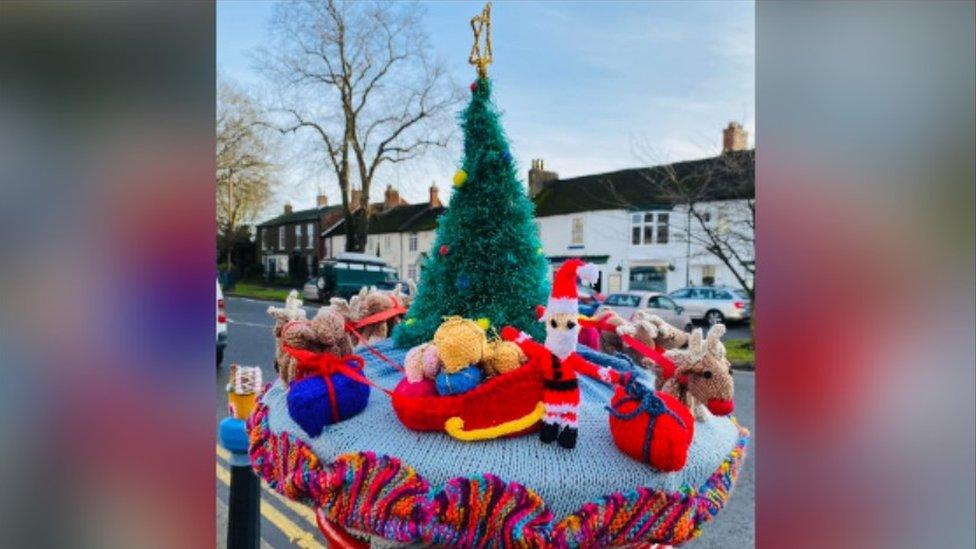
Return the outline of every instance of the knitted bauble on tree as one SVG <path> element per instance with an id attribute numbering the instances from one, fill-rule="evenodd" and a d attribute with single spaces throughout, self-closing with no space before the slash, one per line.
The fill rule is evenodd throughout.
<path id="1" fill-rule="evenodd" d="M 435 241 L 424 265 L 418 292 L 407 314 L 408 322 L 399 324 L 392 336 L 399 347 L 413 346 L 431 339 L 445 316 L 457 316 L 472 319 L 486 318 L 492 326 L 512 325 L 541 338 L 543 330 L 534 313 L 534 307 L 546 301 L 548 291 L 546 258 L 540 252 L 541 248 L 533 215 L 533 205 L 519 179 L 491 94 L 491 83 L 479 65 L 479 77 L 473 85 L 470 103 L 460 116 L 464 137 L 464 156 L 461 168 L 454 178 L 455 187 L 448 210 L 440 217 Z"/>

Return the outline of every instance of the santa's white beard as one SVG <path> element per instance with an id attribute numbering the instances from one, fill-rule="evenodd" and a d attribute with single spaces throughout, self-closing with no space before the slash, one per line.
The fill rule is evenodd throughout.
<path id="1" fill-rule="evenodd" d="M 553 354 L 563 360 L 576 350 L 579 332 L 579 326 L 572 329 L 551 328 L 547 329 L 545 345 Z"/>

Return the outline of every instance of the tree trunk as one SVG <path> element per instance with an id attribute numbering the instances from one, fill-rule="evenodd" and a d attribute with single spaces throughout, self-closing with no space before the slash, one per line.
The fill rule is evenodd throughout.
<path id="1" fill-rule="evenodd" d="M 368 228 L 363 210 L 361 209 L 346 215 L 346 243 L 345 250 L 349 252 L 365 252 Z"/>

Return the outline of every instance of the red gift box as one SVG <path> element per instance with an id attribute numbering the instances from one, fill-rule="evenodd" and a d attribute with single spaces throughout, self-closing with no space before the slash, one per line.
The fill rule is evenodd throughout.
<path id="1" fill-rule="evenodd" d="M 677 471 L 684 467 L 694 432 L 694 419 L 689 409 L 681 402 L 670 395 L 657 392 L 635 381 L 625 388 L 618 386 L 608 408 L 610 430 L 615 443 L 623 453 L 660 471 Z"/>

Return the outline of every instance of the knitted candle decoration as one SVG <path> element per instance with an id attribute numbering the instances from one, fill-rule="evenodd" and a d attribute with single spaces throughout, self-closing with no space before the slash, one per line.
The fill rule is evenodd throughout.
<path id="1" fill-rule="evenodd" d="M 483 329 L 474 321 L 455 316 L 446 318 L 434 334 L 434 343 L 445 373 L 451 374 L 456 373 L 465 368 L 480 362 L 484 359 L 487 353 L 487 338 Z"/>
<path id="2" fill-rule="evenodd" d="M 656 392 L 636 381 L 631 381 L 625 388 L 617 386 L 609 408 L 609 427 L 615 443 L 623 453 L 640 462 L 645 463 L 661 471 L 677 471 L 684 467 L 694 433 L 694 419 L 689 409 L 677 399 L 667 394 Z"/>
<path id="3" fill-rule="evenodd" d="M 464 393 L 473 389 L 482 381 L 482 373 L 480 369 L 474 366 L 470 366 L 460 370 L 455 373 L 447 373 L 445 370 L 436 376 L 436 386 L 438 394 L 443 395 L 454 395 Z"/>
<path id="4" fill-rule="evenodd" d="M 228 395 L 228 412 L 230 416 L 240 419 L 246 419 L 252 412 L 256 403 L 256 397 L 262 386 L 262 372 L 260 367 L 254 366 L 250 367 L 231 364 L 229 380 L 226 388 Z"/>
<path id="5" fill-rule="evenodd" d="M 370 390 L 369 382 L 362 374 L 363 362 L 360 357 L 353 355 L 339 357 L 326 353 L 314 353 L 285 347 L 286 351 L 298 360 L 299 370 L 306 374 L 290 384 L 287 399 L 288 411 L 293 420 L 313 438 L 320 435 L 324 427 L 354 416 L 364 410 L 368 402 Z"/>

